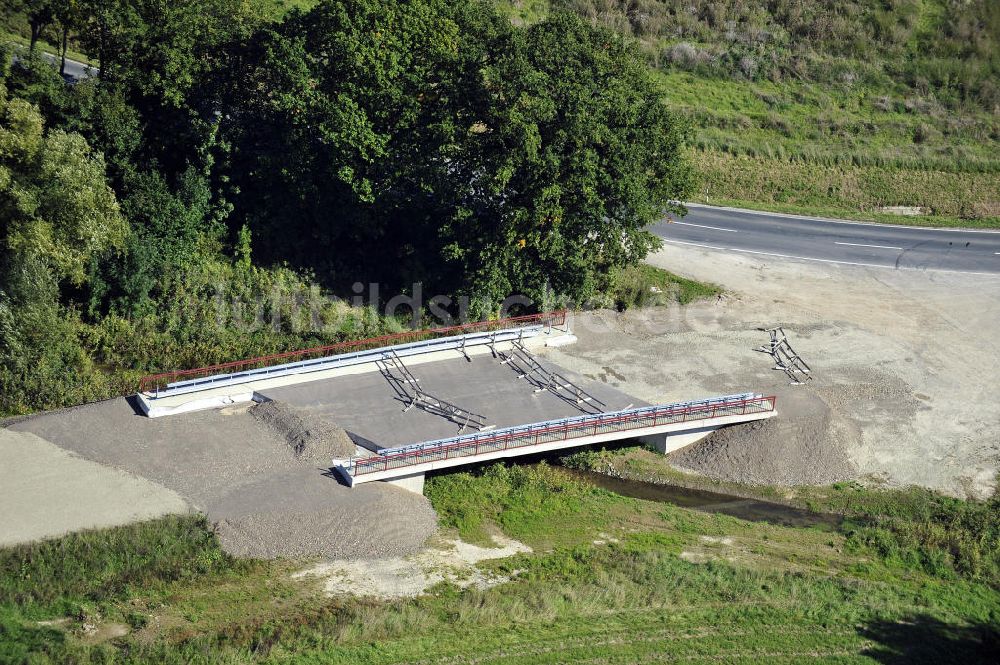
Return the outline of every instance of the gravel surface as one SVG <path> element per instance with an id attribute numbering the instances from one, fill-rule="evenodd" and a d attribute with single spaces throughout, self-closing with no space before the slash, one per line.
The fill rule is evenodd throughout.
<path id="1" fill-rule="evenodd" d="M 403 556 L 420 550 L 436 528 L 436 514 L 423 496 L 383 483 L 367 483 L 352 489 L 338 485 L 334 488 L 313 481 L 314 475 L 306 470 L 293 470 L 269 477 L 232 495 L 218 505 L 215 512 L 226 516 L 218 521 L 219 538 L 226 550 L 238 556 L 261 558 L 321 556 L 344 559 Z"/>
<path id="2" fill-rule="evenodd" d="M 183 498 L 173 491 L 143 478 L 83 459 L 30 433 L 0 429 L 0 547 L 56 536 L 83 529 L 116 526 L 138 520 L 149 519 L 172 513 L 185 513 L 190 509 Z"/>
<path id="3" fill-rule="evenodd" d="M 649 261 L 692 278 L 719 283 L 731 291 L 722 298 L 678 308 L 660 308 L 623 313 L 595 312 L 575 317 L 573 325 L 580 343 L 546 351 L 551 360 L 650 402 L 665 402 L 747 391 L 778 395 L 778 416 L 757 427 L 728 428 L 673 456 L 676 465 L 720 479 L 771 484 L 823 483 L 851 477 L 891 485 L 918 484 L 958 496 L 987 497 L 994 492 L 1000 455 L 1000 403 L 994 396 L 1000 375 L 1000 277 L 832 265 L 668 245 Z M 769 338 L 756 328 L 783 325 L 793 346 L 813 369 L 813 381 L 793 387 L 766 355 L 753 351 Z"/>
<path id="4" fill-rule="evenodd" d="M 328 460 L 318 463 L 290 454 L 287 438 L 249 414 L 246 406 L 153 419 L 137 415 L 126 400 L 118 399 L 31 418 L 12 424 L 10 430 L 30 432 L 62 448 L 96 462 L 142 476 L 176 492 L 218 524 L 220 539 L 226 550 L 241 556 L 270 557 L 331 556 L 342 558 L 403 555 L 419 550 L 435 529 L 435 515 L 426 498 L 380 482 L 349 489 L 330 474 Z M 106 510 L 128 510 L 129 498 L 105 495 Z"/>
<path id="5" fill-rule="evenodd" d="M 344 430 L 320 414 L 300 409 L 280 401 L 266 401 L 252 407 L 249 412 L 255 419 L 285 439 L 296 459 L 307 462 L 329 465 L 331 459 L 344 459 L 354 454 L 355 444 Z"/>

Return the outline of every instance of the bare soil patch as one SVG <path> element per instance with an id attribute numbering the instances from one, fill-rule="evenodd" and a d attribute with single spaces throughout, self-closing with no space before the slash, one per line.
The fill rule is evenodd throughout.
<path id="1" fill-rule="evenodd" d="M 575 317 L 574 328 L 580 343 L 546 351 L 550 360 L 651 402 L 667 402 L 747 391 L 778 395 L 778 417 L 759 425 L 727 428 L 671 457 L 677 467 L 723 480 L 779 485 L 818 484 L 852 477 L 895 485 L 917 484 L 960 496 L 986 497 L 994 491 L 1000 454 L 1000 401 L 993 396 L 1000 385 L 1000 276 L 898 270 L 824 264 L 668 245 L 649 261 L 690 278 L 719 283 L 730 291 L 723 298 L 691 305 L 624 312 L 592 312 Z M 795 348 L 813 369 L 813 379 L 803 386 L 792 386 L 767 355 L 753 351 L 769 339 L 757 328 L 783 325 Z"/>
<path id="2" fill-rule="evenodd" d="M 294 577 L 314 577 L 322 579 L 325 592 L 331 596 L 348 595 L 373 597 L 381 599 L 393 599 L 418 596 L 436 584 L 447 581 L 463 588 L 470 587 L 485 588 L 507 581 L 505 577 L 488 574 L 475 566 L 481 561 L 504 558 L 533 551 L 527 545 L 500 535 L 494 535 L 494 547 L 482 547 L 459 540 L 446 540 L 411 556 L 363 560 L 337 560 L 321 564 L 298 573 Z"/>

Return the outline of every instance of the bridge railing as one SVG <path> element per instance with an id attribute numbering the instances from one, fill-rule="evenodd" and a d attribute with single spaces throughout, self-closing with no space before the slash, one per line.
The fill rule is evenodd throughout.
<path id="1" fill-rule="evenodd" d="M 776 396 L 754 396 L 742 399 L 711 401 L 693 404 L 652 406 L 607 413 L 569 418 L 563 420 L 466 435 L 403 449 L 398 452 L 391 451 L 371 457 L 352 458 L 344 463 L 344 469 L 354 477 L 461 457 L 474 457 L 479 455 L 614 432 L 622 432 L 684 422 L 775 411 Z"/>
<path id="2" fill-rule="evenodd" d="M 549 312 L 501 319 L 475 322 L 453 326 L 407 331 L 370 338 L 347 341 L 329 345 L 274 354 L 196 368 L 172 371 L 145 376 L 140 379 L 139 392 L 149 392 L 163 388 L 176 381 L 205 377 L 223 373 L 232 373 L 252 369 L 257 369 L 285 363 L 341 353 L 379 348 L 403 343 L 452 335 L 506 330 L 530 325 L 565 326 L 567 314 L 566 309 Z"/>

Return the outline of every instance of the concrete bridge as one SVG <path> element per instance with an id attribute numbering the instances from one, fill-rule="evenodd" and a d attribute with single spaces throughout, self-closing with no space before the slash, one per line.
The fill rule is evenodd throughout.
<path id="1" fill-rule="evenodd" d="M 273 400 L 285 402 L 325 417 L 342 427 L 357 445 L 356 457 L 332 461 L 337 473 L 350 486 L 380 479 L 422 493 L 425 472 L 494 460 L 627 439 L 639 439 L 665 453 L 687 446 L 720 427 L 775 416 L 775 398 L 749 393 L 649 406 L 605 383 L 570 373 L 535 353 L 575 341 L 564 311 L 450 327 L 401 333 L 146 377 L 135 400 L 140 411 L 150 417 L 173 416 L 235 404 Z"/>
<path id="2" fill-rule="evenodd" d="M 375 455 L 332 461 L 335 469 L 349 486 L 379 480 L 392 482 L 412 491 L 422 493 L 425 472 L 494 460 L 627 439 L 639 439 L 665 453 L 685 447 L 723 426 L 765 419 L 776 415 L 776 397 L 747 393 L 689 402 L 641 407 L 553 420 L 483 432 L 478 432 L 406 446 L 380 449 Z"/>

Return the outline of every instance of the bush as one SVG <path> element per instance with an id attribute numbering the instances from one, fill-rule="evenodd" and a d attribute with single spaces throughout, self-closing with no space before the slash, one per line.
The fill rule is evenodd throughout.
<path id="1" fill-rule="evenodd" d="M 619 311 L 633 308 L 662 305 L 674 302 L 685 304 L 701 299 L 714 297 L 722 292 L 721 288 L 713 284 L 699 282 L 678 276 L 665 270 L 646 264 L 641 264 L 612 272 L 608 278 L 609 284 L 604 290 Z"/>
<path id="2" fill-rule="evenodd" d="M 851 484 L 835 485 L 839 491 L 824 502 L 824 508 L 837 510 L 851 517 L 852 523 L 848 530 L 848 544 L 856 549 L 871 551 L 889 562 L 926 572 L 937 577 L 952 578 L 958 577 L 984 582 L 1000 589 L 1000 492 L 988 501 L 962 500 L 944 496 L 924 488 L 912 488 L 901 491 L 873 492 Z"/>

